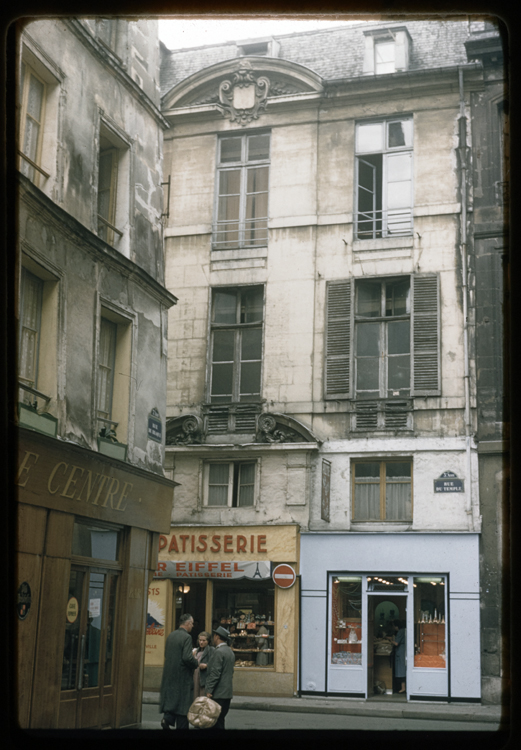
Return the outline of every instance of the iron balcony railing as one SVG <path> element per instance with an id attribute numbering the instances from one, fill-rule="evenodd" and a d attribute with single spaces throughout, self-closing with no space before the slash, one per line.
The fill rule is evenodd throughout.
<path id="1" fill-rule="evenodd" d="M 412 234 L 413 226 L 412 211 L 411 207 L 406 209 L 400 209 L 378 210 L 365 212 L 359 211 L 357 215 L 356 230 L 356 237 L 359 239 L 371 239 L 389 237 L 405 236 Z"/>
<path id="2" fill-rule="evenodd" d="M 226 249 L 256 247 L 263 247 L 267 245 L 268 235 L 267 216 L 254 219 L 249 219 L 244 222 L 238 222 L 222 221 L 214 225 L 212 236 L 212 247 L 215 249 Z"/>

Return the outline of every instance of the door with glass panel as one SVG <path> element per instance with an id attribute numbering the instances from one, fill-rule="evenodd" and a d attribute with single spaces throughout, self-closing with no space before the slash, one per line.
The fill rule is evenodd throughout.
<path id="1" fill-rule="evenodd" d="M 91 728 L 111 726 L 115 695 L 114 682 L 114 641 L 117 594 L 119 572 L 97 567 L 71 565 L 65 619 L 65 634 L 63 650 L 59 728 Z"/>

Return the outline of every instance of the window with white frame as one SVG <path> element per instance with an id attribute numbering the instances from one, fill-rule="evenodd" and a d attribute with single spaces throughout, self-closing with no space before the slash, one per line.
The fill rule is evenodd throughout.
<path id="1" fill-rule="evenodd" d="M 21 284 L 20 311 L 19 379 L 23 384 L 32 388 L 37 388 L 38 382 L 38 367 L 41 332 L 42 300 L 44 282 L 26 269 L 22 267 Z"/>
<path id="2" fill-rule="evenodd" d="M 352 460 L 352 521 L 398 521 L 403 522 L 412 520 L 412 460 L 408 458 L 382 460 Z"/>
<path id="3" fill-rule="evenodd" d="M 373 122 L 357 123 L 356 128 L 356 238 L 361 239 L 371 239 L 407 235 L 412 233 L 413 165 L 413 121 L 411 117 L 397 118 Z"/>
<path id="4" fill-rule="evenodd" d="M 102 317 L 100 321 L 99 349 L 98 362 L 98 404 L 97 409 L 99 418 L 109 423 L 112 417 L 112 402 L 114 386 L 114 379 L 117 333 L 117 324 L 107 319 Z"/>
<path id="5" fill-rule="evenodd" d="M 256 461 L 232 461 L 230 462 L 211 462 L 206 465 L 206 505 L 210 507 L 252 507 L 255 502 Z"/>
<path id="6" fill-rule="evenodd" d="M 18 349 L 18 366 L 19 402 L 35 406 L 35 401 L 39 410 L 43 409 L 46 413 L 54 409 L 57 392 L 57 348 L 59 338 L 57 334 L 59 298 L 59 278 L 54 269 L 43 267 L 23 252 L 20 279 Z"/>
<path id="7" fill-rule="evenodd" d="M 116 49 L 117 39 L 117 27 L 118 23 L 117 19 L 101 18 L 103 19 L 97 19 L 96 28 L 97 37 L 102 43 L 113 51 Z"/>
<path id="8" fill-rule="evenodd" d="M 119 442 L 126 443 L 128 431 L 131 391 L 132 341 L 133 328 L 132 321 L 113 309 L 102 306 L 99 322 L 97 358 L 97 379 L 96 410 L 98 435 L 105 436 L 108 431 L 112 431 Z"/>
<path id="9" fill-rule="evenodd" d="M 22 61 L 21 78 L 21 114 L 20 151 L 21 155 L 20 168 L 21 172 L 33 182 L 38 183 L 38 175 L 50 176 L 41 167 L 40 163 L 41 157 L 47 86 L 44 80 L 26 63 Z"/>
<path id="10" fill-rule="evenodd" d="M 97 215 L 97 232 L 99 237 L 128 256 L 128 237 L 125 231 L 128 226 L 129 216 L 129 200 L 128 191 L 129 169 L 129 145 L 117 133 L 102 122 L 99 137 L 98 176 Z"/>
<path id="11" fill-rule="evenodd" d="M 381 40 L 375 40 L 374 46 L 375 64 L 375 73 L 378 74 L 390 73 L 395 72 L 395 43 L 393 39 L 385 39 Z"/>
<path id="12" fill-rule="evenodd" d="M 266 246 L 268 237 L 268 198 L 270 143 L 270 133 L 259 133 L 221 137 L 218 142 L 218 161 L 216 195 L 216 216 L 213 235 L 213 249 L 227 249 Z"/>
<path id="13" fill-rule="evenodd" d="M 263 299 L 263 286 L 248 286 L 236 288 L 214 288 L 212 294 L 212 307 L 210 353 L 210 402 L 214 404 L 259 402 L 260 398 L 261 386 Z"/>
<path id="14" fill-rule="evenodd" d="M 363 65 L 363 75 L 374 74 L 379 75 L 409 70 L 409 58 L 412 47 L 412 41 L 406 26 L 398 26 L 389 28 L 370 29 L 364 30 L 365 42 L 365 47 Z"/>

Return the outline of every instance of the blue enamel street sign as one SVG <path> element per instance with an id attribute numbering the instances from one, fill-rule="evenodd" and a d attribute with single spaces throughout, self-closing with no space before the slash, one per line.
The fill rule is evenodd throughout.
<path id="1" fill-rule="evenodd" d="M 160 443 L 162 442 L 162 424 L 159 412 L 154 407 L 148 417 L 148 438 Z"/>
<path id="2" fill-rule="evenodd" d="M 435 493 L 460 492 L 464 492 L 464 480 L 457 477 L 455 473 L 450 471 L 446 471 L 441 474 L 439 478 L 434 480 L 434 489 Z"/>

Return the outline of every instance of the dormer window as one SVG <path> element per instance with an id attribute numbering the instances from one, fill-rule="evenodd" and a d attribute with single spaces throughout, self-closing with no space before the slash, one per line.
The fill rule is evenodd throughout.
<path id="1" fill-rule="evenodd" d="M 261 43 L 244 45 L 239 48 L 241 56 L 255 55 L 256 56 L 264 56 L 268 55 L 268 42 L 263 42 Z"/>
<path id="2" fill-rule="evenodd" d="M 258 39 L 250 41 L 238 42 L 237 45 L 237 53 L 238 57 L 255 56 L 278 57 L 279 43 L 272 38 L 267 38 L 265 39 Z"/>
<path id="3" fill-rule="evenodd" d="M 394 40 L 390 41 L 384 40 L 379 41 L 375 40 L 374 47 L 374 52 L 375 60 L 374 62 L 376 74 L 391 73 L 395 72 L 395 44 Z"/>
<path id="4" fill-rule="evenodd" d="M 375 29 L 364 31 L 365 39 L 365 49 L 363 65 L 363 74 L 368 75 L 372 74 L 378 75 L 404 71 L 409 68 L 409 57 L 411 46 L 411 39 L 406 27 L 395 27 L 384 29 Z"/>

